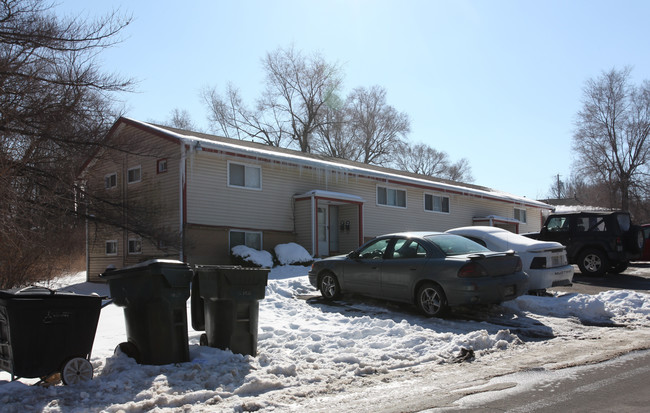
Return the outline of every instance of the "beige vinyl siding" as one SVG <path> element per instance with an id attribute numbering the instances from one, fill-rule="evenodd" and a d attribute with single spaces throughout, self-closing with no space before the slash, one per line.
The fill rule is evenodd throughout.
<path id="1" fill-rule="evenodd" d="M 364 237 L 368 238 L 390 232 L 417 230 L 443 231 L 455 227 L 472 225 L 472 218 L 493 215 L 514 218 L 514 203 L 449 192 L 438 191 L 434 188 L 423 188 L 395 183 L 385 183 L 380 180 L 312 169 L 303 167 L 252 160 L 212 153 L 204 151 L 193 155 L 192 168 L 188 173 L 187 202 L 188 222 L 196 224 L 260 230 L 294 231 L 294 212 L 291 204 L 292 196 L 316 189 L 357 195 L 363 198 Z M 227 170 L 228 160 L 244 164 L 260 166 L 262 171 L 262 190 L 255 190 L 227 187 Z M 376 201 L 377 185 L 406 190 L 407 208 L 378 205 Z M 424 210 L 424 193 L 450 197 L 450 213 L 438 213 Z M 527 208 L 528 224 L 520 224 L 520 232 L 534 231 L 540 227 L 536 219 L 538 208 Z M 303 228 L 295 228 L 301 243 L 306 247 L 311 246 L 311 228 L 307 234 Z"/>
<path id="2" fill-rule="evenodd" d="M 128 208 L 140 208 L 157 228 L 163 228 L 168 232 L 177 234 L 180 229 L 180 145 L 171 141 L 165 140 L 126 125 L 114 139 L 118 142 L 125 142 L 123 151 L 102 151 L 93 162 L 86 177 L 89 191 L 98 193 L 102 197 L 112 198 L 117 202 L 126 201 L 127 209 L 122 211 L 121 219 L 125 222 L 129 219 Z M 88 269 L 88 280 L 98 281 L 97 275 L 105 270 L 109 264 L 119 268 L 156 257 L 164 257 L 179 258 L 177 249 L 172 247 L 159 249 L 157 244 L 142 238 L 142 250 L 140 254 L 128 254 L 128 240 L 137 236 L 117 228 L 112 228 L 90 221 L 89 226 L 89 245 L 90 265 Z M 105 251 L 105 242 L 108 238 L 118 240 L 118 256 L 106 256 Z M 139 182 L 127 183 L 128 170 L 137 166 L 141 167 L 141 178 Z M 111 173 L 117 173 L 117 187 L 106 190 L 104 184 L 104 177 Z M 158 159 L 167 159 L 167 172 L 157 173 Z"/>
<path id="3" fill-rule="evenodd" d="M 296 234 L 296 242 L 301 245 L 313 256 L 314 253 L 313 248 L 313 237 L 311 221 L 312 223 L 312 202 L 311 198 L 305 198 L 295 201 L 294 206 L 295 210 Z"/>
<path id="4" fill-rule="evenodd" d="M 251 160 L 225 156 L 205 151 L 193 154 L 192 168 L 187 175 L 187 218 L 189 223 L 249 229 L 269 229 L 281 231 L 294 231 L 293 197 L 314 189 L 322 189 L 346 193 L 350 193 L 350 186 L 334 174 L 327 174 L 313 169 Z M 228 187 L 227 182 L 227 160 L 245 164 L 262 166 L 262 190 Z"/>

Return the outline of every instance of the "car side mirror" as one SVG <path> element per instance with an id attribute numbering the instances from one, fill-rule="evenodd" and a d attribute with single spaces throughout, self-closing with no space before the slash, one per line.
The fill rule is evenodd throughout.
<path id="1" fill-rule="evenodd" d="M 356 251 L 350 251 L 352 252 L 348 253 L 348 257 L 352 259 L 357 259 L 359 257 L 359 253 Z"/>

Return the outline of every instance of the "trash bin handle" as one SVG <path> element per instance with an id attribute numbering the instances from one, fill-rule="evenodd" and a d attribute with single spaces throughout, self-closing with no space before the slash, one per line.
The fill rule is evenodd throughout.
<path id="1" fill-rule="evenodd" d="M 50 295 L 54 295 L 56 291 L 46 287 L 40 286 L 31 286 L 20 289 L 15 293 L 17 294 L 23 293 L 27 292 L 30 292 L 34 290 L 45 290 L 50 292 Z"/>

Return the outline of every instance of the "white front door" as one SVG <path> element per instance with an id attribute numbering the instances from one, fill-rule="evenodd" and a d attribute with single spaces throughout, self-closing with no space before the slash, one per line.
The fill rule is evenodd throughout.
<path id="1" fill-rule="evenodd" d="M 329 255 L 329 215 L 328 206 L 323 206 L 317 208 L 317 218 L 318 250 L 318 256 L 325 256 Z"/>

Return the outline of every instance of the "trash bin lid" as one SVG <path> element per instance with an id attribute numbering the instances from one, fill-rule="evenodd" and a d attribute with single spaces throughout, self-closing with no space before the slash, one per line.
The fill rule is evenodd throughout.
<path id="1" fill-rule="evenodd" d="M 32 298 L 46 298 L 51 296 L 64 297 L 93 297 L 102 298 L 95 294 L 88 295 L 69 292 L 56 291 L 42 286 L 30 286 L 23 288 L 17 288 L 5 290 L 0 290 L 0 299 Z"/>
<path id="2" fill-rule="evenodd" d="M 126 279 L 132 277 L 136 277 L 160 275 L 166 279 L 171 286 L 176 287 L 182 287 L 189 286 L 193 274 L 192 267 L 187 263 L 178 260 L 162 259 L 152 259 L 116 270 L 109 270 L 99 275 L 100 277 L 109 281 L 119 279 Z"/>

